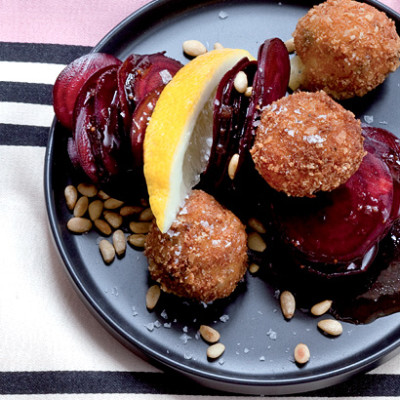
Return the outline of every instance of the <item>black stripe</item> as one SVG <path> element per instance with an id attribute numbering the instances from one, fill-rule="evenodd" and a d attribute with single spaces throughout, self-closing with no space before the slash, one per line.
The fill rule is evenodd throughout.
<path id="1" fill-rule="evenodd" d="M 49 133 L 49 127 L 39 127 L 22 125 L 4 124 L 0 124 L 0 145 L 10 145 L 33 146 L 38 146 L 45 147 L 47 144 Z"/>
<path id="2" fill-rule="evenodd" d="M 29 83 L 7 82 L 0 82 L 0 101 L 11 102 L 19 102 L 35 104 L 41 104 L 52 105 L 52 91 L 53 85 L 39 84 Z"/>
<path id="3" fill-rule="evenodd" d="M 221 393 L 201 386 L 180 376 L 175 376 L 168 373 L 120 372 L 76 371 L 47 371 L 45 372 L 0 372 L 0 395 L 69 393 L 73 394 L 82 393 L 122 393 L 163 394 L 194 395 L 221 395 Z M 361 375 L 346 382 L 332 387 L 304 394 L 308 397 L 341 397 L 345 398 L 357 396 L 362 397 L 387 396 L 400 396 L 400 375 Z M 291 397 L 296 395 L 286 396 Z"/>
<path id="4" fill-rule="evenodd" d="M 70 45 L 48 44 L 22 43 L 0 42 L 0 61 L 38 62 L 44 63 L 67 64 L 84 54 L 88 53 L 92 48 L 88 46 L 74 46 Z"/>

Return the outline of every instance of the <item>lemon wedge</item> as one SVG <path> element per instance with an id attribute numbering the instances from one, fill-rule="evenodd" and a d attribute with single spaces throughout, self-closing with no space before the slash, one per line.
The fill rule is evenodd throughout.
<path id="1" fill-rule="evenodd" d="M 213 138 L 213 106 L 216 88 L 224 75 L 229 70 L 240 60 L 245 57 L 254 59 L 248 51 L 239 49 L 230 49 L 224 48 L 206 53 L 192 60 L 179 70 L 162 92 L 157 102 L 146 131 L 144 143 L 144 173 L 148 190 L 150 205 L 159 228 L 162 232 L 166 232 L 172 224 L 180 208 L 193 187 L 199 182 L 200 175 L 207 165 Z"/>

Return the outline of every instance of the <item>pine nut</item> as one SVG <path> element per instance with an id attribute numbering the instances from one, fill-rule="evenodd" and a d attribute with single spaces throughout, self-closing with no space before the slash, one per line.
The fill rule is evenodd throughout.
<path id="1" fill-rule="evenodd" d="M 290 77 L 288 86 L 292 91 L 296 91 L 301 85 L 304 77 L 303 74 L 304 69 L 304 65 L 301 60 L 299 56 L 295 55 L 297 56 L 292 57 L 290 61 Z"/>
<path id="2" fill-rule="evenodd" d="M 208 51 L 207 50 L 204 44 L 197 40 L 188 40 L 183 43 L 183 51 L 188 55 L 194 57 L 204 54 Z"/>
<path id="3" fill-rule="evenodd" d="M 251 86 L 247 87 L 244 93 L 245 96 L 247 97 L 251 97 L 251 96 L 253 92 L 253 88 L 254 87 Z"/>
<path id="4" fill-rule="evenodd" d="M 123 206 L 120 210 L 120 215 L 124 217 L 125 217 L 141 213 L 143 209 L 143 207 L 139 206 Z"/>
<path id="5" fill-rule="evenodd" d="M 128 239 L 129 244 L 135 247 L 142 248 L 145 246 L 146 236 L 147 235 L 141 234 L 133 234 L 129 236 Z"/>
<path id="6" fill-rule="evenodd" d="M 233 180 L 235 177 L 236 171 L 238 166 L 239 158 L 239 154 L 235 153 L 231 158 L 228 167 L 228 174 L 231 180 Z"/>
<path id="7" fill-rule="evenodd" d="M 89 219 L 85 218 L 77 217 L 72 217 L 67 223 L 67 227 L 71 232 L 78 233 L 84 233 L 89 231 L 92 227 L 92 223 Z"/>
<path id="8" fill-rule="evenodd" d="M 155 307 L 160 297 L 161 293 L 160 287 L 157 285 L 152 285 L 148 290 L 146 294 L 146 306 L 148 310 L 153 310 Z"/>
<path id="9" fill-rule="evenodd" d="M 219 341 L 220 337 L 220 333 L 216 330 L 213 328 L 206 325 L 201 325 L 199 329 L 199 332 L 202 338 L 209 343 L 215 343 Z"/>
<path id="10" fill-rule="evenodd" d="M 74 208 L 73 213 L 75 217 L 82 217 L 86 212 L 88 208 L 89 201 L 87 196 L 81 196 L 77 201 Z"/>
<path id="11" fill-rule="evenodd" d="M 78 193 L 76 188 L 72 185 L 68 185 L 64 190 L 64 194 L 66 202 L 68 209 L 72 211 L 74 208 L 78 197 Z"/>
<path id="12" fill-rule="evenodd" d="M 113 243 L 117 256 L 121 256 L 125 253 L 126 249 L 126 239 L 123 231 L 119 229 L 113 233 Z"/>
<path id="13" fill-rule="evenodd" d="M 97 199 L 90 203 L 88 208 L 89 216 L 92 221 L 94 221 L 100 217 L 103 211 L 103 203 L 101 200 Z"/>
<path id="14" fill-rule="evenodd" d="M 316 316 L 320 316 L 326 313 L 330 308 L 332 304 L 332 300 L 324 300 L 314 305 L 311 309 L 311 313 Z"/>
<path id="15" fill-rule="evenodd" d="M 104 217 L 107 222 L 115 229 L 117 229 L 122 225 L 123 221 L 123 219 L 121 215 L 115 212 L 111 211 L 104 211 Z"/>
<path id="16" fill-rule="evenodd" d="M 240 93 L 245 93 L 246 90 L 248 86 L 248 79 L 246 73 L 242 71 L 239 71 L 236 76 L 234 80 L 234 86 L 236 90 Z"/>
<path id="17" fill-rule="evenodd" d="M 116 199 L 114 198 L 110 198 L 106 200 L 105 200 L 104 204 L 104 208 L 108 209 L 109 210 L 114 210 L 120 207 L 124 204 L 124 202 Z"/>
<path id="18" fill-rule="evenodd" d="M 283 291 L 280 296 L 280 301 L 281 309 L 283 314 L 286 319 L 291 319 L 293 316 L 295 312 L 296 304 L 295 298 L 291 292 L 289 291 Z"/>
<path id="19" fill-rule="evenodd" d="M 343 330 L 342 324 L 339 321 L 331 319 L 326 319 L 318 322 L 317 326 L 325 333 L 332 336 L 338 336 L 342 334 Z"/>
<path id="20" fill-rule="evenodd" d="M 147 222 L 152 221 L 152 220 L 154 216 L 152 212 L 151 208 L 145 208 L 141 213 L 139 217 L 139 221 Z"/>
<path id="21" fill-rule="evenodd" d="M 258 264 L 252 263 L 249 267 L 249 269 L 248 267 L 250 273 L 253 274 L 257 273 L 259 271 L 260 267 Z"/>
<path id="22" fill-rule="evenodd" d="M 221 43 L 217 42 L 215 42 L 213 48 L 216 50 L 223 49 L 224 47 Z"/>
<path id="23" fill-rule="evenodd" d="M 115 256 L 115 250 L 113 246 L 110 242 L 105 239 L 102 239 L 99 244 L 99 248 L 103 259 L 105 263 L 109 264 L 110 263 L 114 260 Z"/>
<path id="24" fill-rule="evenodd" d="M 250 218 L 248 221 L 248 226 L 254 230 L 255 231 L 261 234 L 265 234 L 266 233 L 266 229 L 262 223 L 262 222 L 255 218 Z"/>
<path id="25" fill-rule="evenodd" d="M 101 219 L 96 219 L 94 222 L 95 227 L 100 231 L 103 235 L 108 236 L 112 233 L 112 230 L 109 224 L 105 221 Z"/>
<path id="26" fill-rule="evenodd" d="M 248 236 L 248 245 L 249 249 L 250 249 L 257 252 L 264 252 L 267 246 L 266 244 L 260 235 L 256 232 L 251 232 Z"/>
<path id="27" fill-rule="evenodd" d="M 221 343 L 215 343 L 208 347 L 207 352 L 207 357 L 211 359 L 215 359 L 219 357 L 223 354 L 225 350 L 225 346 Z"/>
<path id="28" fill-rule="evenodd" d="M 300 343 L 295 347 L 294 352 L 294 358 L 297 364 L 304 364 L 308 362 L 310 358 L 310 352 L 308 346 L 302 343 Z"/>
<path id="29" fill-rule="evenodd" d="M 110 198 L 110 196 L 102 190 L 99 190 L 97 194 L 98 197 L 102 200 L 106 200 Z"/>
<path id="30" fill-rule="evenodd" d="M 291 53 L 293 53 L 295 50 L 294 38 L 289 38 L 291 39 L 286 40 L 284 43 L 286 47 L 288 52 Z"/>
<path id="31" fill-rule="evenodd" d="M 89 197 L 93 197 L 97 195 L 98 190 L 94 184 L 84 183 L 79 183 L 77 187 L 78 190 L 81 195 Z"/>
<path id="32" fill-rule="evenodd" d="M 151 222 L 139 222 L 131 221 L 129 225 L 130 230 L 134 233 L 140 234 L 144 234 L 148 233 L 151 225 Z"/>

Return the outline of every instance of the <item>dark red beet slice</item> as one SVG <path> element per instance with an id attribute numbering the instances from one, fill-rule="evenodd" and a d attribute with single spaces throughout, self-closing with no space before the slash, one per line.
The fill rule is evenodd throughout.
<path id="1" fill-rule="evenodd" d="M 394 195 L 393 180 L 390 171 L 384 162 L 374 155 L 367 153 L 358 171 L 343 185 L 331 192 L 321 193 L 315 198 L 305 199 L 281 197 L 281 201 L 274 204 L 274 213 L 285 241 L 289 243 L 308 261 L 319 263 L 333 264 L 353 261 L 364 257 L 369 250 L 387 233 L 393 221 L 392 208 Z"/>
<path id="2" fill-rule="evenodd" d="M 143 144 L 146 130 L 148 123 L 161 92 L 161 89 L 154 89 L 141 100 L 133 112 L 130 134 L 131 145 L 133 161 L 133 166 L 138 169 L 142 169 L 143 165 Z"/>
<path id="3" fill-rule="evenodd" d="M 265 41 L 259 48 L 257 63 L 258 63 L 257 70 L 254 77 L 252 94 L 250 104 L 247 111 L 244 134 L 240 141 L 239 148 L 239 159 L 238 172 L 243 163 L 254 140 L 256 126 L 263 108 L 278 99 L 284 96 L 287 90 L 290 76 L 290 64 L 289 55 L 285 45 L 279 38 L 273 38 Z"/>
<path id="4" fill-rule="evenodd" d="M 119 100 L 117 90 L 117 66 L 111 66 L 102 69 L 90 77 L 83 87 L 78 97 L 75 107 L 74 115 L 75 125 L 73 135 L 81 167 L 91 180 L 96 183 L 108 183 L 112 177 L 118 174 L 121 155 L 121 138 L 118 120 L 119 112 Z"/>
<path id="5" fill-rule="evenodd" d="M 129 131 L 133 111 L 137 104 L 150 92 L 157 88 L 163 88 L 183 65 L 177 61 L 164 55 L 164 53 L 154 53 L 156 54 L 144 55 L 131 54 L 122 64 L 118 72 L 118 87 L 121 106 L 121 111 L 126 131 Z"/>
<path id="6" fill-rule="evenodd" d="M 97 71 L 105 67 L 113 65 L 120 65 L 122 62 L 112 55 L 101 53 L 90 53 L 75 60 L 64 68 L 59 75 L 53 88 L 53 102 L 55 114 L 62 125 L 72 130 L 73 126 L 73 112 L 75 103 L 79 92 L 86 81 Z"/>
<path id="7" fill-rule="evenodd" d="M 240 138 L 243 131 L 244 119 L 249 103 L 249 98 L 238 92 L 234 87 L 234 81 L 237 74 L 241 71 L 245 72 L 251 85 L 257 66 L 256 62 L 243 58 L 230 70 L 226 73 L 219 83 L 216 94 L 213 113 L 213 142 L 210 154 L 209 162 L 206 170 L 202 176 L 202 184 L 207 185 L 215 189 L 219 187 L 227 176 L 227 172 L 230 159 L 237 151 Z"/>

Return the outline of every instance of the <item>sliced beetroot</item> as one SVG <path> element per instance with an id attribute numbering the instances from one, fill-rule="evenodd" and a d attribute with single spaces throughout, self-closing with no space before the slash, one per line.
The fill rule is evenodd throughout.
<path id="1" fill-rule="evenodd" d="M 392 208 L 394 193 L 393 180 L 389 169 L 383 161 L 371 153 L 367 153 L 358 171 L 343 185 L 331 192 L 321 193 L 315 198 L 307 199 L 280 197 L 280 201 L 274 203 L 274 214 L 284 240 L 288 243 L 307 260 L 311 262 L 330 264 L 345 263 L 363 258 L 371 248 L 379 242 L 388 231 L 393 221 Z"/>
<path id="2" fill-rule="evenodd" d="M 73 135 L 81 167 L 91 180 L 96 183 L 107 183 L 114 176 L 118 174 L 122 156 L 121 141 L 122 141 L 118 119 L 119 119 L 119 99 L 117 91 L 117 73 L 118 67 L 114 66 L 110 66 L 102 69 L 90 77 L 83 87 L 79 95 L 75 106 L 74 117 L 75 123 Z"/>
<path id="3" fill-rule="evenodd" d="M 80 166 L 79 156 L 77 150 L 74 139 L 71 137 L 69 137 L 67 143 L 67 151 L 71 162 L 74 167 L 75 168 L 79 168 Z"/>
<path id="4" fill-rule="evenodd" d="M 121 113 L 123 118 L 125 129 L 129 131 L 133 111 L 137 104 L 150 92 L 157 88 L 163 88 L 183 65 L 178 61 L 164 55 L 164 53 L 154 53 L 156 54 L 144 55 L 131 54 L 122 64 L 118 72 L 118 87 L 121 106 Z"/>
<path id="5" fill-rule="evenodd" d="M 143 144 L 146 130 L 148 123 L 161 92 L 160 88 L 153 90 L 139 102 L 133 113 L 130 134 L 131 145 L 133 162 L 133 166 L 138 169 L 142 169 L 143 165 Z"/>
<path id="6" fill-rule="evenodd" d="M 251 85 L 257 66 L 256 61 L 249 61 L 248 58 L 243 58 L 230 70 L 223 77 L 218 86 L 214 103 L 213 116 L 213 141 L 208 166 L 202 177 L 202 184 L 211 186 L 214 189 L 219 187 L 227 176 L 227 172 L 230 159 L 237 151 L 244 124 L 244 116 L 249 105 L 249 98 L 243 94 L 238 92 L 234 87 L 234 81 L 237 74 L 241 71 L 245 72 Z"/>
<path id="7" fill-rule="evenodd" d="M 264 107 L 284 96 L 287 90 L 290 76 L 290 64 L 289 55 L 286 47 L 282 41 L 278 38 L 273 38 L 265 41 L 259 48 L 257 62 L 257 71 L 254 76 L 251 100 L 247 112 L 245 124 L 245 130 L 239 144 L 239 160 L 238 171 L 243 163 L 254 140 L 255 130 L 262 111 Z"/>
<path id="8" fill-rule="evenodd" d="M 53 103 L 55 114 L 62 125 L 72 130 L 73 126 L 73 112 L 75 103 L 79 92 L 86 81 L 95 73 L 102 68 L 112 65 L 120 65 L 121 61 L 112 55 L 101 53 L 90 53 L 75 60 L 64 68 L 58 76 L 53 89 Z"/>

